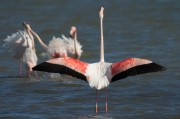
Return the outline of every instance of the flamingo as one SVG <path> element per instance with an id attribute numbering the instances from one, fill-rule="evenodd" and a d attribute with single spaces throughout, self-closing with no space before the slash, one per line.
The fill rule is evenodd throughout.
<path id="1" fill-rule="evenodd" d="M 51 72 L 65 74 L 84 80 L 88 82 L 91 88 L 96 88 L 96 99 L 95 112 L 98 113 L 97 92 L 99 90 L 105 88 L 105 106 L 106 114 L 108 111 L 107 98 L 107 94 L 106 87 L 112 82 L 125 78 L 129 76 L 133 76 L 146 73 L 162 71 L 166 70 L 166 68 L 149 60 L 145 59 L 137 58 L 128 58 L 122 61 L 111 63 L 105 62 L 104 58 L 103 29 L 102 23 L 104 14 L 103 13 L 104 9 L 102 6 L 101 9 L 99 13 L 100 17 L 100 28 L 101 32 L 100 47 L 100 62 L 94 63 L 88 63 L 74 59 L 69 57 L 55 58 L 39 64 L 37 66 L 33 67 L 33 70 L 40 71 Z"/>
<path id="2" fill-rule="evenodd" d="M 62 37 L 64 39 L 58 38 L 52 37 L 54 38 L 50 41 L 48 46 L 45 44 L 43 42 L 39 36 L 30 28 L 30 24 L 29 23 L 25 23 L 26 26 L 29 31 L 34 35 L 45 50 L 47 50 L 47 52 L 49 59 L 63 57 L 63 56 L 67 56 L 77 59 L 79 59 L 81 55 L 82 51 L 82 47 L 78 41 L 77 40 L 77 32 L 76 27 L 73 26 L 71 29 L 70 34 L 72 36 L 74 36 L 74 40 L 71 38 L 66 38 L 63 34 Z"/>
<path id="3" fill-rule="evenodd" d="M 21 73 L 18 75 L 22 76 L 22 62 L 24 65 L 27 73 L 27 77 L 30 77 L 30 71 L 32 71 L 32 67 L 34 67 L 37 63 L 38 59 L 36 55 L 35 50 L 34 39 L 32 35 L 29 31 L 28 29 L 27 29 L 23 31 L 19 31 L 16 33 L 12 34 L 12 36 L 9 36 L 4 40 L 5 44 L 3 46 L 7 48 L 14 58 L 14 59 L 19 60 L 20 60 L 20 69 L 19 73 Z M 36 78 L 38 78 L 36 71 L 35 72 Z"/>

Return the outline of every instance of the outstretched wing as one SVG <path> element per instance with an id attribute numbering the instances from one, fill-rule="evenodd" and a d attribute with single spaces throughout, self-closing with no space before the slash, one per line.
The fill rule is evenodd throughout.
<path id="1" fill-rule="evenodd" d="M 66 74 L 83 80 L 87 81 L 87 79 L 85 75 L 86 70 L 88 65 L 88 63 L 77 60 L 69 57 L 64 57 L 66 58 L 55 58 L 42 63 L 32 68 L 33 70 L 46 72 L 55 73 Z"/>
<path id="2" fill-rule="evenodd" d="M 165 71 L 166 69 L 166 68 L 162 66 L 151 61 L 144 59 L 134 58 L 131 58 L 124 60 L 120 62 L 113 63 L 111 66 L 110 71 L 112 75 L 111 83 L 112 82 L 125 78 L 129 76 L 134 76 L 139 74 L 143 74 L 152 72 Z"/>

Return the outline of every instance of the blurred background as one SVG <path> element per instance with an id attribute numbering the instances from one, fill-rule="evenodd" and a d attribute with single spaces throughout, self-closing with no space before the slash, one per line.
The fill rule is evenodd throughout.
<path id="1" fill-rule="evenodd" d="M 20 0 L 12 1 L 3 0 L 0 5 L 0 51 L 1 55 L 0 60 L 0 118 L 14 119 L 27 118 L 33 119 L 44 118 L 52 119 L 59 118 L 117 118 L 130 119 L 134 118 L 143 119 L 161 118 L 168 119 L 180 119 L 180 67 L 179 69 L 180 61 L 179 51 L 180 45 L 180 0 L 174 0 L 112 0 L 114 1 L 106 0 L 58 0 Z M 104 90 L 99 90 L 99 112 L 96 116 L 94 112 L 95 102 L 95 89 L 91 89 L 87 83 L 81 80 L 64 76 L 56 78 L 50 78 L 48 73 L 38 72 L 39 79 L 35 78 L 33 72 L 31 78 L 26 78 L 25 70 L 23 73 L 24 77 L 19 77 L 19 61 L 14 60 L 8 51 L 3 46 L 3 40 L 19 30 L 24 30 L 22 23 L 26 21 L 30 23 L 31 27 L 41 38 L 46 45 L 48 45 L 53 36 L 59 37 L 63 34 L 68 37 L 71 26 L 77 26 L 77 37 L 82 46 L 83 52 L 80 60 L 91 63 L 99 61 L 100 24 L 99 17 L 99 11 L 102 6 L 105 8 L 104 13 L 103 25 L 104 29 L 105 62 L 116 62 L 131 57 L 145 58 L 153 61 L 167 68 L 166 71 L 130 77 L 110 84 L 108 88 L 108 99 L 109 111 L 108 115 L 105 114 L 104 103 Z M 35 38 L 35 45 L 39 64 L 49 59 L 41 55 L 46 52 Z"/>

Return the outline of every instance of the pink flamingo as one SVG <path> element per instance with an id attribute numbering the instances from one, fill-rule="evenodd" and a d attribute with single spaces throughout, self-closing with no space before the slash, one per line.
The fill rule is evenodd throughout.
<path id="1" fill-rule="evenodd" d="M 54 38 L 50 41 L 48 46 L 45 44 L 43 42 L 39 36 L 32 30 L 29 23 L 24 23 L 26 27 L 37 39 L 41 45 L 47 52 L 48 57 L 49 59 L 63 57 L 63 56 L 67 57 L 65 56 L 71 57 L 77 59 L 79 59 L 81 55 L 82 51 L 82 47 L 78 41 L 77 40 L 77 31 L 76 27 L 72 26 L 70 32 L 70 36 L 73 37 L 74 37 L 74 39 L 70 38 L 66 38 L 63 34 L 62 37 L 63 38 L 58 38 L 52 37 Z M 55 74 L 51 73 L 50 76 L 53 77 L 58 77 L 59 75 L 60 74 Z"/>
<path id="2" fill-rule="evenodd" d="M 32 35 L 27 28 L 25 31 L 19 31 L 16 33 L 12 34 L 12 36 L 8 36 L 4 41 L 6 42 L 3 46 L 7 48 L 14 58 L 14 59 L 19 60 L 20 60 L 20 76 L 22 76 L 22 63 L 23 63 L 26 69 L 27 75 L 27 77 L 30 77 L 30 71 L 32 71 L 32 67 L 34 67 L 37 63 L 38 58 L 37 57 L 35 51 L 34 39 Z M 35 70 L 34 74 L 35 73 L 37 79 L 37 74 Z"/>
<path id="3" fill-rule="evenodd" d="M 71 36 L 74 36 L 74 40 L 71 38 L 66 38 L 63 34 L 62 36 L 62 40 L 61 38 L 57 38 L 53 37 L 54 38 L 50 41 L 48 46 L 45 44 L 43 42 L 39 36 L 32 30 L 29 23 L 27 23 L 25 24 L 27 28 L 37 39 L 41 45 L 46 51 L 47 49 L 47 52 L 49 59 L 62 57 L 65 56 L 71 57 L 77 59 L 79 59 L 81 55 L 82 51 L 82 47 L 78 41 L 77 40 L 77 32 L 76 27 L 72 27 L 70 32 Z"/>
<path id="4" fill-rule="evenodd" d="M 106 114 L 108 110 L 107 101 L 107 96 L 106 87 L 112 82 L 125 78 L 129 76 L 133 76 L 146 73 L 162 71 L 166 70 L 166 68 L 159 65 L 151 61 L 145 59 L 135 58 L 129 58 L 119 62 L 113 63 L 109 63 L 104 61 L 104 57 L 103 30 L 102 26 L 103 14 L 104 8 L 102 7 L 99 14 L 100 16 L 101 35 L 100 48 L 100 62 L 94 63 L 88 63 L 77 60 L 69 57 L 57 58 L 52 59 L 42 63 L 34 67 L 33 66 L 33 70 L 40 71 L 51 72 L 65 74 L 84 80 L 88 82 L 91 88 L 95 87 L 96 89 L 96 104 L 95 109 L 96 113 L 98 112 L 97 95 L 97 90 L 99 90 L 103 88 L 105 88 L 105 106 Z"/>

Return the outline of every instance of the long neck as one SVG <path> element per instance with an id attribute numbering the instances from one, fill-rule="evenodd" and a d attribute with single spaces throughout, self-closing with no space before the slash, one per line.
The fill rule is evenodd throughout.
<path id="1" fill-rule="evenodd" d="M 29 39 L 28 38 L 32 39 L 31 38 L 29 34 L 27 29 L 25 33 L 25 38 L 27 42 L 27 47 L 29 47 Z M 28 36 L 28 37 L 27 38 L 27 36 Z"/>
<path id="2" fill-rule="evenodd" d="M 30 29 L 30 32 L 37 38 L 39 42 L 46 51 L 48 48 L 48 46 L 44 44 L 42 40 L 40 38 L 34 31 Z"/>
<path id="3" fill-rule="evenodd" d="M 77 51 L 77 31 L 76 29 L 74 36 L 74 46 L 75 54 L 75 58 L 78 59 L 80 58 L 80 56 Z"/>
<path id="4" fill-rule="evenodd" d="M 31 40 L 32 44 L 32 49 L 35 49 L 34 40 L 34 39 L 31 33 L 27 30 L 26 32 Z M 29 43 L 28 46 L 29 48 Z"/>
<path id="5" fill-rule="evenodd" d="M 100 62 L 104 62 L 104 46 L 103 33 L 103 18 L 100 18 L 100 28 L 101 32 L 100 30 L 101 34 L 100 32 L 101 36 L 99 37 L 101 37 L 100 44 Z"/>

